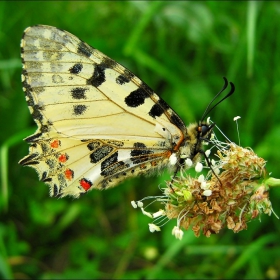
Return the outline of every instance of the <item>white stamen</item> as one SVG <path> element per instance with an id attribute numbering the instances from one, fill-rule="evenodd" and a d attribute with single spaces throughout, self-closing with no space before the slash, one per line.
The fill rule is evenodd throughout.
<path id="1" fill-rule="evenodd" d="M 137 203 L 136 205 L 135 201 L 131 201 L 131 204 L 133 208 L 137 208 Z"/>
<path id="2" fill-rule="evenodd" d="M 165 215 L 165 211 L 161 209 L 161 210 L 158 211 L 153 214 L 152 213 L 153 218 L 157 218 L 157 217 Z"/>
<path id="3" fill-rule="evenodd" d="M 195 167 L 195 171 L 199 173 L 200 172 L 202 171 L 203 167 L 203 165 L 199 162 L 198 162 Z"/>
<path id="4" fill-rule="evenodd" d="M 141 208 L 143 207 L 143 202 L 139 201 L 137 201 L 137 206 Z"/>
<path id="5" fill-rule="evenodd" d="M 160 227 L 157 226 L 157 225 L 149 223 L 148 226 L 149 224 L 149 228 L 150 232 L 161 231 Z"/>
<path id="6" fill-rule="evenodd" d="M 240 116 L 236 116 L 236 118 L 235 116 L 233 120 L 236 121 L 237 130 L 238 138 L 238 142 L 240 146 L 240 138 L 238 124 L 237 120 L 241 118 Z"/>
<path id="7" fill-rule="evenodd" d="M 205 156 L 208 157 L 209 157 L 210 153 L 211 153 L 211 149 L 210 151 L 209 149 L 205 151 Z"/>
<path id="8" fill-rule="evenodd" d="M 201 183 L 205 181 L 204 175 L 202 173 L 198 178 L 198 182 L 200 182 Z"/>
<path id="9" fill-rule="evenodd" d="M 208 189 L 206 191 L 205 189 L 203 193 L 202 194 L 202 195 L 207 196 L 211 196 L 212 194 L 212 190 Z"/>
<path id="10" fill-rule="evenodd" d="M 216 175 L 219 175 L 220 173 L 220 169 L 217 167 L 213 167 L 213 170 Z"/>
<path id="11" fill-rule="evenodd" d="M 171 165 L 175 165 L 177 162 L 177 157 L 175 153 L 173 153 L 169 158 L 169 162 Z"/>
<path id="12" fill-rule="evenodd" d="M 182 239 L 184 233 L 178 226 L 174 226 L 173 230 L 172 231 L 172 235 L 176 236 L 174 237 L 180 240 Z"/>
<path id="13" fill-rule="evenodd" d="M 205 181 L 201 182 L 201 186 L 200 184 L 201 189 L 202 189 L 206 190 L 208 187 L 206 182 Z"/>
<path id="14" fill-rule="evenodd" d="M 186 166 L 191 167 L 193 164 L 192 160 L 189 158 L 188 157 L 185 161 Z"/>

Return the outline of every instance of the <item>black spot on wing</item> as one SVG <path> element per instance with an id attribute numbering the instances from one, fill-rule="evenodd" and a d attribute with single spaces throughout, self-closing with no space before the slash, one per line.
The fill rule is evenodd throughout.
<path id="1" fill-rule="evenodd" d="M 164 111 L 162 107 L 160 106 L 158 105 L 160 104 L 154 104 L 150 111 L 149 110 L 149 115 L 154 118 L 157 117 L 161 116 L 162 115 Z"/>
<path id="2" fill-rule="evenodd" d="M 55 196 L 59 195 L 60 189 L 56 184 L 55 184 L 54 183 L 53 190 L 53 196 L 57 197 Z"/>
<path id="3" fill-rule="evenodd" d="M 126 77 L 123 75 L 119 75 L 116 79 L 116 83 L 120 85 L 122 85 L 129 82 L 130 80 Z"/>
<path id="4" fill-rule="evenodd" d="M 134 74 L 127 69 L 124 69 L 123 73 L 119 75 L 116 79 L 116 82 L 121 85 L 127 83 L 132 80 L 135 76 Z"/>
<path id="5" fill-rule="evenodd" d="M 33 105 L 32 107 L 33 111 L 31 114 L 33 118 L 41 122 L 43 118 L 43 116 L 40 111 L 44 110 L 42 109 L 44 108 L 40 106 L 36 104 L 37 105 Z"/>
<path id="6" fill-rule="evenodd" d="M 46 133 L 50 130 L 50 126 L 52 126 L 52 123 L 48 121 L 47 125 L 41 125 L 40 129 L 41 133 Z"/>
<path id="7" fill-rule="evenodd" d="M 92 53 L 93 49 L 87 45 L 87 44 L 82 41 L 79 42 L 81 43 L 79 43 L 77 51 L 78 53 L 84 55 L 82 56 L 90 57 Z"/>
<path id="8" fill-rule="evenodd" d="M 26 142 L 30 143 L 35 141 L 42 136 L 42 133 L 39 133 L 32 135 L 24 139 Z"/>
<path id="9" fill-rule="evenodd" d="M 74 105 L 73 107 L 73 111 L 74 115 L 82 115 L 85 111 L 87 108 L 87 106 L 83 105 Z"/>
<path id="10" fill-rule="evenodd" d="M 52 180 L 52 178 L 46 178 L 43 180 L 41 179 L 42 182 L 51 182 Z"/>
<path id="11" fill-rule="evenodd" d="M 131 92 L 125 99 L 125 103 L 130 107 L 137 107 L 145 103 L 145 98 L 148 98 L 149 96 L 149 95 L 144 89 L 140 88 L 139 88 L 136 90 Z"/>
<path id="12" fill-rule="evenodd" d="M 88 142 L 87 148 L 91 151 L 96 150 L 99 146 L 100 148 L 101 143 L 98 141 L 93 141 L 89 143 Z"/>
<path id="13" fill-rule="evenodd" d="M 92 163 L 96 163 L 100 161 L 102 159 L 107 156 L 112 152 L 113 148 L 109 146 L 103 146 L 99 148 L 92 153 L 90 155 L 90 162 Z M 104 163 L 103 161 L 102 165 Z"/>
<path id="14" fill-rule="evenodd" d="M 34 165 L 39 164 L 39 161 L 33 159 L 35 159 L 40 155 L 37 153 L 33 153 L 35 154 L 31 154 L 28 156 L 19 161 L 19 164 L 24 165 L 22 166 L 27 165 Z"/>
<path id="15" fill-rule="evenodd" d="M 49 131 L 50 127 L 53 124 L 49 123 L 47 124 L 49 125 L 41 125 L 40 128 L 40 132 L 30 136 L 24 139 L 26 142 L 31 143 L 32 143 L 38 140 L 43 134 L 43 133 L 47 133 Z"/>
<path id="16" fill-rule="evenodd" d="M 47 173 L 45 170 L 42 174 L 40 181 L 41 179 L 41 181 L 45 181 L 47 178 Z"/>
<path id="17" fill-rule="evenodd" d="M 101 163 L 101 171 L 103 171 L 111 165 L 118 162 L 118 151 L 116 151 L 116 152 L 106 159 Z"/>
<path id="18" fill-rule="evenodd" d="M 161 116 L 166 110 L 170 108 L 168 104 L 162 99 L 161 99 L 155 104 L 154 104 L 149 113 L 149 115 L 153 117 L 153 118 Z"/>
<path id="19" fill-rule="evenodd" d="M 83 67 L 84 66 L 80 63 L 77 63 L 74 65 L 69 69 L 70 73 L 75 74 L 76 74 L 80 73 Z"/>
<path id="20" fill-rule="evenodd" d="M 92 77 L 87 80 L 87 84 L 91 85 L 95 87 L 97 87 L 101 85 L 105 82 L 106 78 L 105 77 L 105 70 L 107 67 L 103 64 L 96 64 L 94 68 L 94 72 L 92 76 Z"/>
<path id="21" fill-rule="evenodd" d="M 116 162 L 110 165 L 105 169 L 101 172 L 101 175 L 105 177 L 111 175 L 115 174 L 126 168 L 126 166 L 124 162 L 122 161 L 118 162 Z M 117 176 L 116 177 L 117 179 Z"/>
<path id="22" fill-rule="evenodd" d="M 146 145 L 140 142 L 136 142 L 136 144 L 135 142 L 133 146 L 135 147 L 133 148 L 140 149 L 147 148 Z"/>
<path id="23" fill-rule="evenodd" d="M 73 88 L 71 91 L 72 98 L 75 99 L 79 100 L 80 99 L 86 99 L 85 91 L 89 89 L 78 87 L 77 88 Z"/>
<path id="24" fill-rule="evenodd" d="M 134 148 L 131 152 L 130 154 L 131 156 L 131 161 L 135 164 L 139 164 L 139 163 L 147 161 L 149 159 L 149 155 L 154 153 L 153 152 L 153 151 L 147 149 L 147 148 L 144 143 L 137 142 L 135 143 L 134 144 Z"/>

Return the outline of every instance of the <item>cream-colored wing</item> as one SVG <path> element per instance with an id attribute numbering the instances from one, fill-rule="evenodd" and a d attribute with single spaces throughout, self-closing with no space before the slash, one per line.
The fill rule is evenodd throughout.
<path id="1" fill-rule="evenodd" d="M 43 181 L 47 182 L 51 187 L 51 195 L 72 195 L 76 197 L 81 193 L 93 188 L 104 188 L 116 185 L 120 181 L 127 177 L 133 176 L 166 166 L 172 151 L 178 150 L 186 134 L 185 125 L 176 113 L 144 83 L 132 73 L 122 66 L 68 32 L 49 26 L 40 25 L 27 28 L 24 33 L 21 45 L 23 65 L 22 81 L 27 102 L 31 113 L 38 126 L 36 133 L 25 139 L 31 144 L 29 154 L 20 163 L 34 167 Z"/>

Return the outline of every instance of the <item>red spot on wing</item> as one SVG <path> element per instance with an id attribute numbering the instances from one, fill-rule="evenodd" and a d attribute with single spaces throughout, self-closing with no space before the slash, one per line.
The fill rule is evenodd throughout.
<path id="1" fill-rule="evenodd" d="M 74 171 L 70 169 L 66 169 L 64 173 L 66 178 L 66 179 L 71 180 L 73 179 L 74 175 Z"/>
<path id="2" fill-rule="evenodd" d="M 86 191 L 92 186 L 92 182 L 84 178 L 80 180 L 80 186 Z"/>
<path id="3" fill-rule="evenodd" d="M 58 158 L 59 162 L 64 163 L 68 160 L 68 155 L 66 154 L 61 154 L 61 156 L 60 154 Z"/>
<path id="4" fill-rule="evenodd" d="M 61 143 L 60 140 L 56 139 L 54 140 L 50 143 L 50 144 L 52 148 L 58 148 L 59 147 Z"/>

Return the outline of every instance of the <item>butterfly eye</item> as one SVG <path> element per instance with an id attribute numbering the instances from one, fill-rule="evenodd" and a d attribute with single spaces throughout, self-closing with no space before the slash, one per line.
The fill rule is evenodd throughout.
<path id="1" fill-rule="evenodd" d="M 200 132 L 200 137 L 202 137 L 202 138 L 206 136 L 206 139 L 207 138 L 208 138 L 207 136 L 209 136 L 212 134 L 208 132 L 211 132 L 213 127 L 214 127 L 214 124 L 209 125 L 203 124 L 202 125 L 198 127 L 198 131 Z"/>
<path id="2" fill-rule="evenodd" d="M 207 125 L 203 125 L 200 127 L 201 135 L 202 137 L 206 135 L 207 134 L 209 130 L 209 126 Z"/>

